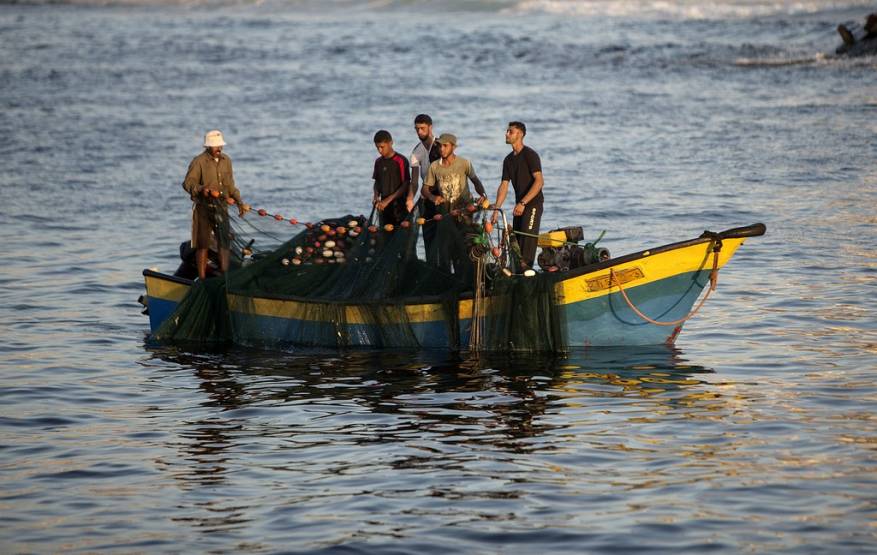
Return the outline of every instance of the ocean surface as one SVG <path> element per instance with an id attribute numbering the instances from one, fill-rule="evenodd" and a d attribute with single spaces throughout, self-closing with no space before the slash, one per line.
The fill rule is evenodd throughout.
<path id="1" fill-rule="evenodd" d="M 24 2 L 0 3 L 0 234 L 6 253 L 0 274 L 0 553 L 71 553 L 877 553 L 877 95 L 877 58 L 836 59 L 838 22 L 863 22 L 874 2 L 798 0 L 641 1 L 281 1 Z M 144 267 L 172 271 L 189 230 L 190 203 L 179 184 L 207 129 L 222 129 L 246 201 L 303 221 L 368 211 L 376 129 L 390 129 L 400 152 L 408 155 L 416 142 L 412 118 L 421 111 L 433 115 L 436 132 L 453 132 L 492 195 L 499 182 L 507 121 L 527 122 L 526 142 L 541 154 L 546 184 L 543 229 L 577 224 L 617 255 L 759 221 L 769 232 L 747 242 L 720 275 L 718 290 L 670 348 L 632 350 L 598 349 L 551 357 L 395 352 L 262 351 L 242 348 L 205 352 L 152 344 L 138 303 Z"/>

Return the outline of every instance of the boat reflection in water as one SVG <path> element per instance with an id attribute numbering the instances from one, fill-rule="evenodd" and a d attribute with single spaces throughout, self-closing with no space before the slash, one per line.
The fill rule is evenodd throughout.
<path id="1" fill-rule="evenodd" d="M 401 416 L 407 431 L 435 423 L 468 425 L 476 422 L 480 427 L 520 437 L 540 432 L 534 422 L 550 408 L 561 411 L 564 405 L 582 406 L 609 398 L 646 398 L 666 408 L 712 397 L 710 383 L 701 379 L 714 370 L 687 362 L 680 350 L 670 347 L 596 349 L 555 356 L 548 354 L 492 354 L 358 350 L 347 351 L 303 350 L 291 353 L 241 349 L 189 352 L 174 346 L 146 346 L 153 358 L 194 373 L 204 394 L 200 407 L 214 407 L 225 413 L 250 409 L 249 415 L 277 414 L 270 409 L 289 407 L 280 423 L 258 418 L 266 433 L 272 433 L 272 425 L 283 426 L 291 414 L 309 406 L 318 407 L 324 417 L 342 414 L 380 414 Z"/>
<path id="2" fill-rule="evenodd" d="M 152 408 L 156 422 L 175 421 L 171 442 L 156 466 L 169 474 L 180 489 L 178 504 L 198 533 L 270 526 L 263 518 L 266 510 L 284 515 L 268 522 L 295 530 L 305 521 L 335 520 L 343 512 L 345 525 L 334 524 L 339 534 L 348 526 L 361 527 L 362 534 L 389 533 L 408 510 L 428 527 L 437 497 L 493 504 L 538 495 L 548 490 L 573 488 L 574 497 L 589 489 L 605 502 L 604 472 L 641 474 L 655 457 L 666 462 L 668 455 L 657 453 L 655 442 L 668 441 L 689 426 L 690 418 L 713 418 L 721 398 L 707 378 L 716 375 L 711 369 L 688 363 L 680 350 L 662 347 L 646 349 L 602 349 L 559 356 L 491 356 L 441 352 L 357 351 L 270 352 L 235 348 L 224 352 L 188 352 L 169 346 L 146 346 L 150 355 L 142 364 L 154 370 L 149 379 L 169 397 L 166 406 Z M 359 525 L 367 514 L 370 526 Z M 266 491 L 278 498 L 266 500 Z"/>

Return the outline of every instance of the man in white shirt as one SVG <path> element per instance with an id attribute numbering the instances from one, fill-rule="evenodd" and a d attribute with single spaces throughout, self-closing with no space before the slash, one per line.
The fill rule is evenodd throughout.
<path id="1" fill-rule="evenodd" d="M 410 159 L 411 173 L 411 182 L 406 201 L 406 207 L 410 213 L 413 209 L 415 192 L 419 190 L 421 181 L 425 181 L 430 164 L 441 158 L 438 142 L 435 139 L 433 132 L 433 123 L 431 117 L 426 114 L 418 114 L 413 122 L 419 141 L 414 148 Z M 422 216 L 428 220 L 423 227 L 424 244 L 427 250 L 435 235 L 435 223 L 429 220 L 437 213 L 434 203 L 424 202 Z M 437 190 L 433 193 L 438 194 Z"/>

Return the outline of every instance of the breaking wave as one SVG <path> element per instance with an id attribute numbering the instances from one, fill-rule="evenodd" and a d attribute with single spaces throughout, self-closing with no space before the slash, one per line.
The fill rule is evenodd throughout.
<path id="1" fill-rule="evenodd" d="M 201 6 L 222 7 L 260 6 L 283 11 L 325 14 L 390 10 L 428 12 L 471 12 L 516 14 L 536 14 L 540 13 L 576 17 L 626 17 L 687 20 L 738 19 L 783 15 L 792 16 L 837 10 L 873 8 L 873 0 L 718 0 L 705 2 L 700 0 L 449 0 L 438 3 L 428 0 L 0 0 L 0 5 L 74 5 L 116 7 L 161 6 L 197 7 Z"/>

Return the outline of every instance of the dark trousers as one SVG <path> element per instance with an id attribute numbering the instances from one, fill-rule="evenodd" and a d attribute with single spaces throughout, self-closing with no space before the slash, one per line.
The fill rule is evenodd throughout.
<path id="1" fill-rule="evenodd" d="M 425 252 L 429 253 L 433 241 L 437 233 L 436 222 L 430 220 L 437 212 L 435 204 L 425 199 L 424 198 L 422 216 L 427 220 L 422 227 L 422 232 L 424 243 Z"/>
<path id="2" fill-rule="evenodd" d="M 400 200 L 398 199 L 389 204 L 383 212 L 379 212 L 379 222 L 382 227 L 387 224 L 391 224 L 395 227 L 398 227 L 400 223 L 406 219 L 409 214 L 405 206 L 405 199 Z"/>
<path id="3" fill-rule="evenodd" d="M 538 235 L 543 206 L 540 204 L 530 204 L 526 206 L 522 215 L 513 217 L 513 230 L 529 234 L 527 235 L 516 234 L 516 239 L 521 249 L 522 255 L 522 262 L 532 268 L 535 258 L 538 238 L 529 235 Z"/>

